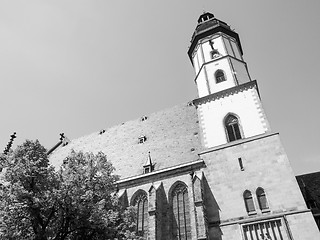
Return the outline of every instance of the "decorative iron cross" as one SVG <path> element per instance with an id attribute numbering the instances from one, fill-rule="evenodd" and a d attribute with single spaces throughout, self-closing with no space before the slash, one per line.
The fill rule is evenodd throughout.
<path id="1" fill-rule="evenodd" d="M 214 49 L 213 44 L 215 43 L 211 40 L 209 40 L 209 43 L 212 49 L 213 51 Z"/>

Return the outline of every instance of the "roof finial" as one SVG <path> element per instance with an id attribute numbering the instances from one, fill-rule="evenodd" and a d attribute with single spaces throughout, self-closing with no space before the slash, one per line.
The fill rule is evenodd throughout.
<path id="1" fill-rule="evenodd" d="M 148 153 L 148 160 L 150 165 L 152 166 L 152 163 L 150 151 Z"/>
<path id="2" fill-rule="evenodd" d="M 206 13 L 208 11 L 204 10 L 206 9 L 205 3 L 202 3 L 202 14 Z"/>
<path id="3" fill-rule="evenodd" d="M 3 154 L 7 155 L 7 154 L 10 150 L 14 140 L 16 137 L 16 132 L 14 132 L 11 136 L 10 134 L 10 139 L 6 147 L 3 152 Z"/>
<path id="4" fill-rule="evenodd" d="M 60 134 L 59 142 L 53 147 L 47 151 L 47 155 L 49 155 L 59 147 L 60 145 L 65 146 L 71 141 L 66 137 L 64 133 L 60 133 L 59 136 Z"/>

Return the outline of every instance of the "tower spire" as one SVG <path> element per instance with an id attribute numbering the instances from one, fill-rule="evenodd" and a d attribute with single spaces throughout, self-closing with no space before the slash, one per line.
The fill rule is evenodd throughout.
<path id="1" fill-rule="evenodd" d="M 191 60 L 196 74 L 195 81 L 198 91 L 199 98 L 194 100 L 193 102 L 202 116 L 201 121 L 202 129 L 206 139 L 206 147 L 212 147 L 265 133 L 269 131 L 269 125 L 260 104 L 256 104 L 259 99 L 256 82 L 251 80 L 246 63 L 243 58 L 243 52 L 241 46 L 239 35 L 226 23 L 218 19 L 211 12 L 204 12 L 198 19 L 198 23 L 191 39 L 191 45 L 188 51 L 188 55 Z"/>
<path id="2" fill-rule="evenodd" d="M 229 88 L 237 86 L 243 83 L 251 81 L 247 66 L 242 56 L 243 54 L 239 36 L 236 32 L 232 30 L 228 24 L 218 19 L 210 12 L 204 12 L 198 19 L 198 24 L 192 36 L 188 54 L 194 68 L 196 75 L 195 81 L 198 88 L 199 97 L 203 97 Z"/>

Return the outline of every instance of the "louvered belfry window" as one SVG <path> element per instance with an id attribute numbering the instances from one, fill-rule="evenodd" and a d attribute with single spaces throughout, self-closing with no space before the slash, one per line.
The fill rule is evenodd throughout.
<path id="1" fill-rule="evenodd" d="M 260 188 L 258 188 L 256 192 L 257 198 L 258 199 L 259 207 L 261 210 L 265 210 L 269 208 L 268 207 L 266 196 L 264 189 Z"/>
<path id="2" fill-rule="evenodd" d="M 226 79 L 225 75 L 223 71 L 219 69 L 219 70 L 216 71 L 215 74 L 216 83 L 220 83 L 221 82 L 226 81 Z"/>
<path id="3" fill-rule="evenodd" d="M 227 116 L 225 120 L 225 125 L 228 137 L 228 140 L 229 142 L 237 140 L 242 138 L 241 135 L 238 118 L 231 114 Z"/>
<path id="4" fill-rule="evenodd" d="M 246 190 L 243 195 L 246 208 L 246 209 L 248 213 L 253 212 L 255 212 L 255 208 L 253 198 L 251 192 L 248 190 Z"/>
<path id="5" fill-rule="evenodd" d="M 137 208 L 136 231 L 139 236 L 147 237 L 148 225 L 148 205 L 147 194 L 143 192 L 142 192 L 135 198 L 134 202 L 134 206 L 138 207 Z"/>
<path id="6" fill-rule="evenodd" d="M 172 193 L 172 197 L 173 219 L 173 239 L 182 240 L 187 240 L 191 239 L 191 235 L 190 214 L 189 203 L 187 187 L 184 184 L 180 183 L 173 189 Z"/>
<path id="7" fill-rule="evenodd" d="M 247 240 L 288 240 L 290 239 L 284 226 L 281 219 L 271 219 L 273 220 L 269 220 L 262 222 L 252 223 L 244 225 L 243 226 L 243 231 L 244 239 Z"/>

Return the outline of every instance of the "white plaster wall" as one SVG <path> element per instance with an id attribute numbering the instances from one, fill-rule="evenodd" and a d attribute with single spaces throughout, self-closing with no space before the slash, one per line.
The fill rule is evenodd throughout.
<path id="1" fill-rule="evenodd" d="M 230 58 L 230 60 L 233 66 L 233 68 L 235 72 L 238 83 L 241 84 L 251 81 L 250 80 L 249 74 L 246 67 L 244 63 L 239 61 L 235 59 Z"/>
<path id="2" fill-rule="evenodd" d="M 198 90 L 198 94 L 200 98 L 204 96 L 209 95 L 208 89 L 207 86 L 206 78 L 205 74 L 205 70 L 203 67 L 196 80 L 196 82 Z"/>
<path id="3" fill-rule="evenodd" d="M 201 46 L 200 43 L 197 47 L 197 53 L 199 65 L 200 69 L 201 67 L 204 63 L 204 59 Z"/>
<path id="4" fill-rule="evenodd" d="M 227 143 L 227 138 L 223 122 L 225 117 L 228 113 L 232 113 L 236 114 L 239 118 L 240 125 L 242 130 L 243 137 L 246 138 L 261 134 L 267 132 L 268 130 L 263 118 L 263 116 L 256 101 L 257 97 L 257 93 L 255 89 L 248 89 L 248 90 L 241 92 L 213 101 L 207 103 L 199 106 L 199 109 L 201 117 L 201 123 L 203 131 L 204 143 L 205 147 L 209 148 L 212 147 Z"/>
<path id="5" fill-rule="evenodd" d="M 237 43 L 233 40 L 231 40 L 231 45 L 233 49 L 234 53 L 235 51 L 236 58 L 240 59 L 241 60 L 242 60 L 242 56 L 241 56 L 239 48 Z"/>
<path id="6" fill-rule="evenodd" d="M 193 56 L 193 65 L 196 75 L 198 73 L 200 66 L 199 68 L 199 63 L 197 53 Z"/>
<path id="7" fill-rule="evenodd" d="M 229 88 L 234 87 L 236 84 L 233 74 L 233 70 L 231 68 L 228 58 L 224 58 L 224 59 L 207 64 L 207 74 L 211 93 L 219 92 L 220 91 Z M 226 77 L 226 81 L 218 83 L 216 83 L 216 80 L 214 76 L 215 72 L 219 69 L 220 69 L 224 71 Z"/>
<path id="8" fill-rule="evenodd" d="M 223 38 L 225 46 L 227 50 L 227 54 L 231 56 L 235 57 L 234 52 L 232 50 L 231 44 L 229 40 L 229 38 L 225 38 L 225 37 Z"/>
<path id="9" fill-rule="evenodd" d="M 202 45 L 198 44 L 195 49 L 194 51 L 193 58 L 194 68 L 196 75 L 197 75 L 203 64 L 204 63 L 203 56 L 201 48 L 201 46 Z"/>

